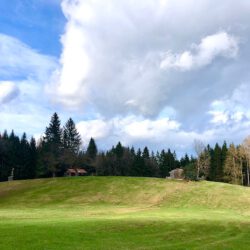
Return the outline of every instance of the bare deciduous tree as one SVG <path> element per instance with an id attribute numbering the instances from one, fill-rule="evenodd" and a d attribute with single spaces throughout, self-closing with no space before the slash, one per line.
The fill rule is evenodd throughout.
<path id="1" fill-rule="evenodd" d="M 194 148 L 197 155 L 196 170 L 196 177 L 197 181 L 200 177 L 200 174 L 204 174 L 202 175 L 206 178 L 208 174 L 210 165 L 210 156 L 208 151 L 205 147 L 204 143 L 203 142 L 199 140 L 195 140 L 194 143 Z"/>
<path id="2" fill-rule="evenodd" d="M 243 184 L 242 165 L 242 159 L 240 149 L 240 147 L 235 148 L 234 144 L 231 144 L 228 150 L 224 168 L 224 180 L 229 183 L 233 184 L 237 184 L 241 185 Z"/>
<path id="3" fill-rule="evenodd" d="M 241 148 L 242 154 L 246 161 L 246 168 L 247 182 L 248 187 L 250 184 L 249 170 L 250 164 L 250 136 L 247 136 L 244 140 L 241 146 Z"/>

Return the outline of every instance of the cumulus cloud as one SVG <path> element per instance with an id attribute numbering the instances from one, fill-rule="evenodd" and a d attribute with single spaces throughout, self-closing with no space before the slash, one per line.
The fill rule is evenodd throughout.
<path id="1" fill-rule="evenodd" d="M 244 83 L 239 85 L 239 86 L 235 88 L 231 95 L 227 95 L 218 100 L 216 100 L 211 103 L 211 107 L 209 112 L 208 112 L 212 117 L 210 122 L 216 125 L 230 125 L 240 123 L 250 122 L 250 102 L 249 104 L 250 96 L 250 84 L 248 83 Z M 250 128 L 249 131 L 250 133 Z"/>
<path id="2" fill-rule="evenodd" d="M 44 84 L 49 81 L 50 76 L 57 66 L 57 60 L 51 56 L 44 55 L 33 49 L 19 40 L 13 37 L 4 34 L 0 34 L 0 117 L 1 115 L 0 130 L 2 131 L 6 129 L 13 129 L 20 134 L 25 131 L 30 135 L 43 131 L 45 117 L 49 117 L 54 110 L 48 103 L 44 90 Z"/>
<path id="3" fill-rule="evenodd" d="M 35 113 L 35 109 L 44 106 L 45 100 L 39 103 L 41 88 L 32 89 L 34 83 L 44 84 L 53 101 L 69 108 L 74 108 L 78 110 L 73 117 L 77 116 L 77 125 L 85 142 L 93 135 L 105 148 L 119 140 L 128 145 L 149 145 L 153 148 L 170 147 L 185 151 L 190 148 L 193 140 L 198 138 L 207 142 L 222 141 L 226 139 L 239 141 L 244 134 L 249 133 L 249 81 L 250 77 L 249 68 L 250 47 L 248 40 L 250 32 L 250 2 L 246 0 L 222 0 L 216 3 L 212 0 L 199 1 L 195 0 L 140 0 L 136 1 L 124 0 L 117 1 L 113 0 L 62 0 L 62 10 L 66 18 L 65 31 L 61 38 L 62 50 L 58 66 L 55 58 L 41 54 L 18 40 L 4 35 L 0 35 L 0 74 L 5 78 L 11 77 L 24 78 L 28 80 L 20 88 L 20 99 L 22 103 L 19 110 L 24 107 L 27 102 L 36 104 L 28 110 Z M 40 114 L 49 118 L 48 111 L 56 107 L 48 105 L 48 109 L 39 110 Z M 71 113 L 63 111 L 64 117 Z M 53 72 L 48 85 L 48 76 Z M 8 120 L 8 109 L 4 112 Z M 23 125 L 25 120 L 22 115 Z M 20 82 L 14 83 L 19 86 Z"/>
<path id="4" fill-rule="evenodd" d="M 241 130 L 241 132 L 237 138 L 239 140 L 246 131 L 247 125 L 249 126 L 250 122 L 241 125 L 235 124 L 227 129 L 225 130 L 223 127 L 211 128 L 201 132 L 185 130 L 177 121 L 166 118 L 148 119 L 131 115 L 133 116 L 117 117 L 110 119 L 100 118 L 92 120 L 82 121 L 77 124 L 77 128 L 81 135 L 85 148 L 91 137 L 95 138 L 100 149 L 107 149 L 114 145 L 120 140 L 125 145 L 140 147 L 148 146 L 153 150 L 158 150 L 170 148 L 176 151 L 180 156 L 187 152 L 192 154 L 192 145 L 194 140 L 197 139 L 201 140 L 205 143 L 213 143 L 217 142 L 222 143 L 226 138 L 230 142 L 234 139 L 235 141 L 235 131 Z"/>
<path id="5" fill-rule="evenodd" d="M 186 51 L 180 54 L 173 55 L 170 51 L 167 55 L 163 60 L 160 65 L 162 69 L 171 69 L 171 68 L 183 70 L 183 71 L 195 69 L 203 67 L 210 64 L 216 57 L 235 58 L 238 53 L 238 39 L 230 35 L 225 32 L 221 32 L 208 36 L 202 39 L 201 43 L 197 45 L 195 44 L 192 45 L 194 52 L 190 51 Z"/>
<path id="6" fill-rule="evenodd" d="M 104 2 L 99 1 L 63 0 L 62 9 L 67 21 L 61 40 L 63 49 L 60 59 L 60 67 L 54 72 L 51 82 L 47 89 L 52 95 L 53 99 L 67 107 L 85 110 L 92 108 L 106 117 L 113 117 L 117 115 L 139 114 L 149 117 L 157 116 L 167 105 L 175 110 L 180 119 L 184 119 L 183 115 L 190 111 L 185 111 L 186 107 L 195 108 L 196 103 L 189 102 L 179 94 L 182 89 L 192 89 L 194 84 L 197 84 L 196 94 L 200 96 L 204 93 L 205 83 L 211 79 L 211 87 L 220 81 L 223 68 L 233 63 L 240 51 L 240 41 L 244 27 L 239 25 L 245 22 L 244 18 L 250 8 L 250 3 L 243 1 L 237 5 L 232 1 L 225 5 L 224 1 L 216 4 L 216 9 L 213 2 L 208 0 L 198 3 L 192 0 L 184 1 L 165 1 L 159 0 L 135 1 L 119 1 L 109 0 Z M 202 112 L 209 107 L 212 98 L 206 98 Z M 207 77 L 205 70 L 206 66 L 210 66 L 207 70 L 211 72 L 211 76 Z M 229 15 L 229 9 L 234 9 L 234 17 Z M 179 102 L 181 98 L 185 104 L 180 107 Z M 209 10 L 210 15 L 205 14 Z M 205 100 L 203 95 L 201 100 Z"/>
<path id="7" fill-rule="evenodd" d="M 77 127 L 85 143 L 92 137 L 94 138 L 103 145 L 107 146 L 111 146 L 121 140 L 125 145 L 141 145 L 144 143 L 145 146 L 148 141 L 158 146 L 164 142 L 165 135 L 179 131 L 180 125 L 177 121 L 171 120 L 167 118 L 151 119 L 145 119 L 142 117 L 137 117 L 133 115 L 122 117 L 117 117 L 110 119 L 100 118 L 92 120 L 84 121 L 77 123 Z"/>
<path id="8" fill-rule="evenodd" d="M 19 90 L 17 86 L 12 82 L 7 81 L 4 81 L 0 82 L 0 104 L 2 103 L 6 103 L 10 101 L 15 98 L 19 94 Z"/>

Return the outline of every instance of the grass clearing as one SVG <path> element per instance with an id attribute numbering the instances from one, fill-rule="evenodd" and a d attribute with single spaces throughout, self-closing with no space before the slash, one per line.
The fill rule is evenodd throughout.
<path id="1" fill-rule="evenodd" d="M 113 177 L 80 177 L 78 178 L 62 178 L 0 183 L 0 249 L 34 249 L 38 250 L 52 249 L 161 249 L 250 249 L 250 216 L 249 212 L 250 202 L 250 192 L 248 188 L 220 183 L 206 182 L 196 182 L 174 181 L 161 179 L 147 178 Z"/>

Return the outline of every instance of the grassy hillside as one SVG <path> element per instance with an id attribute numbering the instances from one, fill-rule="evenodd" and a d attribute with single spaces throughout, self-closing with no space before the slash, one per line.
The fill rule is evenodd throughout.
<path id="1" fill-rule="evenodd" d="M 0 183 L 0 249 L 250 249 L 250 189 L 244 187 L 212 182 L 191 182 L 149 178 L 109 177 L 79 177 L 7 182 L 9 183 Z"/>

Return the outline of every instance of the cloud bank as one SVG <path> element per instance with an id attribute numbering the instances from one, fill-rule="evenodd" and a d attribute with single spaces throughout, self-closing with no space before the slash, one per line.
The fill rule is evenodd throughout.
<path id="1" fill-rule="evenodd" d="M 50 75 L 57 68 L 57 60 L 52 56 L 42 54 L 15 38 L 4 34 L 0 34 L 0 117 L 1 115 L 0 128 L 1 132 L 6 129 L 14 129 L 16 133 L 21 134 L 25 131 L 30 135 L 37 133 L 41 133 L 43 130 L 45 117 L 49 117 L 54 110 L 48 106 L 48 99 L 44 93 L 44 85 L 49 82 Z"/>
<path id="2" fill-rule="evenodd" d="M 7 95 L 12 104 L 23 108 L 27 102 L 31 113 L 38 109 L 41 118 L 49 110 L 59 110 L 63 117 L 70 113 L 76 121 L 85 143 L 93 135 L 104 149 L 120 140 L 126 144 L 142 146 L 148 145 L 152 148 L 170 147 L 183 152 L 192 147 L 193 140 L 197 138 L 211 143 L 225 140 L 239 142 L 250 132 L 249 98 L 250 88 L 250 75 L 249 70 L 250 44 L 248 40 L 250 36 L 250 2 L 246 0 L 222 0 L 216 3 L 212 0 L 197 1 L 193 0 L 122 0 L 118 1 L 112 0 L 103 1 L 95 0 L 62 0 L 61 8 L 66 18 L 65 28 L 60 40 L 62 51 L 59 60 L 47 55 L 43 55 L 16 39 L 5 35 L 0 35 L 0 65 L 1 81 L 9 81 L 15 83 L 9 90 L 2 91 L 2 101 Z M 2 104 L 5 111 L 5 117 L 9 118 L 8 113 L 10 108 Z M 14 99 L 14 85 L 20 90 Z M 48 93 L 52 102 L 48 104 L 46 98 Z M 22 105 L 14 103 L 21 100 Z M 24 125 L 26 119 L 22 118 Z"/>
<path id="3" fill-rule="evenodd" d="M 247 42 L 250 32 L 250 1 L 243 0 L 236 2 L 232 0 L 216 2 L 209 0 L 199 2 L 192 0 L 183 1 L 170 0 L 122 1 L 63 0 L 61 6 L 66 19 L 65 32 L 61 38 L 62 50 L 59 68 L 54 72 L 51 82 L 47 87 L 55 101 L 67 108 L 89 113 L 92 118 L 78 124 L 84 138 L 92 137 L 113 141 L 117 138 L 132 144 L 139 141 L 156 145 L 174 144 L 181 148 L 189 138 L 189 146 L 195 137 L 211 141 L 226 139 L 240 141 L 245 134 L 250 133 L 248 126 L 250 119 L 243 96 L 250 91 L 249 59 L 250 47 Z M 169 124 L 174 125 L 170 130 Z M 231 135 L 240 130 L 238 134 Z"/>

